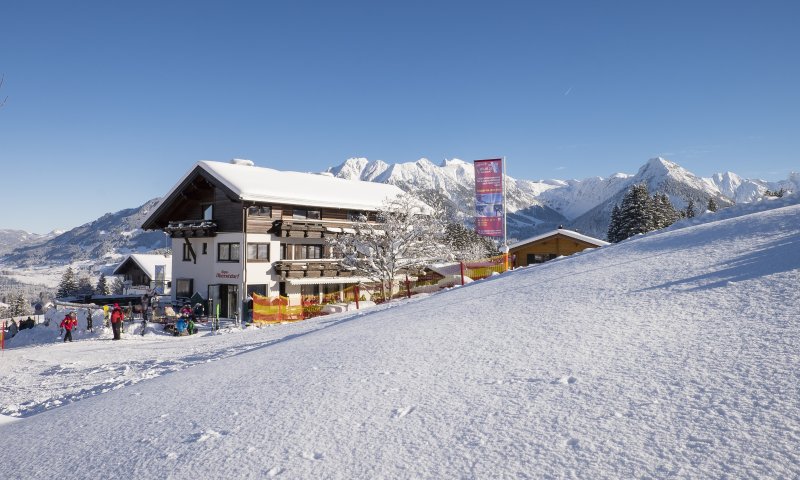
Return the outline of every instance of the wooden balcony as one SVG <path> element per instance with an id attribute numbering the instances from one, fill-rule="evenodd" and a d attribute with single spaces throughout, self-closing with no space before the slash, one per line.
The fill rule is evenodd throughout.
<path id="1" fill-rule="evenodd" d="M 273 263 L 276 273 L 280 274 L 281 279 L 297 278 L 340 277 L 346 278 L 354 276 L 354 270 L 343 267 L 338 259 L 304 259 L 302 260 L 282 260 Z"/>
<path id="2" fill-rule="evenodd" d="M 280 237 L 289 238 L 324 238 L 339 235 L 343 232 L 351 233 L 355 233 L 351 223 L 342 221 L 306 220 L 294 219 L 274 220 L 271 232 Z"/>
<path id="3" fill-rule="evenodd" d="M 163 230 L 173 238 L 190 237 L 215 237 L 218 227 L 216 222 L 212 220 L 181 220 L 179 221 L 171 221 Z"/>

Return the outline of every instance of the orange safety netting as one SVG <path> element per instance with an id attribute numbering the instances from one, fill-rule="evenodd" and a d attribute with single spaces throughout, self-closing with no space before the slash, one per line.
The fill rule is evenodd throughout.
<path id="1" fill-rule="evenodd" d="M 464 262 L 464 276 L 468 277 L 474 280 L 485 278 L 490 276 L 494 273 L 502 273 L 506 271 L 508 266 L 506 256 L 502 255 L 493 257 L 476 261 Z"/>
<path id="2" fill-rule="evenodd" d="M 268 297 L 252 293 L 253 303 L 253 323 L 276 323 L 301 320 L 305 318 L 303 312 L 303 306 L 290 306 L 288 297 Z"/>

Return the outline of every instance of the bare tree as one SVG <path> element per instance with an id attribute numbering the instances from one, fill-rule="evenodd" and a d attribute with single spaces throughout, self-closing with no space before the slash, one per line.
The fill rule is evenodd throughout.
<path id="1" fill-rule="evenodd" d="M 427 206 L 411 195 L 406 194 L 387 201 L 377 213 L 377 222 L 370 222 L 364 215 L 353 224 L 354 233 L 344 233 L 336 238 L 328 239 L 333 255 L 343 258 L 342 264 L 380 284 L 386 296 L 391 295 L 397 277 L 404 272 L 415 270 L 430 263 L 446 259 L 450 256 L 446 240 L 446 222 L 440 210 Z"/>

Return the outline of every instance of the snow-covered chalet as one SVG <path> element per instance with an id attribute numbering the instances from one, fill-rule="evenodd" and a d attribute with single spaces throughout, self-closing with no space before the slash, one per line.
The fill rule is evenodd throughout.
<path id="1" fill-rule="evenodd" d="M 177 182 L 145 220 L 142 227 L 147 230 L 162 230 L 170 236 L 172 245 L 172 296 L 175 301 L 198 294 L 220 308 L 220 316 L 228 318 L 240 318 L 246 299 L 253 293 L 268 296 L 288 296 L 291 302 L 298 302 L 301 296 L 319 296 L 341 291 L 343 287 L 366 280 L 339 265 L 339 260 L 330 257 L 325 237 L 352 231 L 352 222 L 365 213 L 370 219 L 386 200 L 404 192 L 393 185 L 339 179 L 328 175 L 281 171 L 255 166 L 250 160 L 235 160 L 230 162 L 200 161 Z"/>

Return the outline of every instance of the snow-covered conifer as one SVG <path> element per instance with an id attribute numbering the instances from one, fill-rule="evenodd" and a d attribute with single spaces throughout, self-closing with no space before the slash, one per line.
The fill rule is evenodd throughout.
<path id="1" fill-rule="evenodd" d="M 62 298 L 74 295 L 77 293 L 78 285 L 75 276 L 75 274 L 71 266 L 69 266 L 62 276 L 61 282 L 59 284 L 57 290 L 57 297 Z"/>
<path id="2" fill-rule="evenodd" d="M 111 285 L 111 293 L 115 295 L 119 295 L 123 294 L 124 289 L 124 285 L 123 280 L 119 277 L 114 277 L 114 279 Z"/>
<path id="3" fill-rule="evenodd" d="M 619 205 L 614 205 L 612 210 L 611 217 L 608 228 L 607 233 L 607 241 L 614 243 L 621 241 L 620 234 L 620 210 Z"/>
<path id="4" fill-rule="evenodd" d="M 685 209 L 685 217 L 688 218 L 692 218 L 696 216 L 696 209 L 694 201 L 691 199 L 689 199 L 688 203 Z"/>
<path id="5" fill-rule="evenodd" d="M 95 293 L 99 295 L 111 295 L 111 289 L 109 284 L 104 273 L 101 273 L 99 278 L 95 289 Z"/>
<path id="6" fill-rule="evenodd" d="M 619 240 L 623 240 L 637 234 L 645 233 L 653 229 L 652 201 L 645 184 L 638 184 L 632 186 L 623 199 L 620 208 L 620 219 Z"/>
<path id="7" fill-rule="evenodd" d="M 91 295 L 94 291 L 94 287 L 91 283 L 90 278 L 86 275 L 84 275 L 79 278 L 77 288 L 77 293 L 83 295 Z"/>

